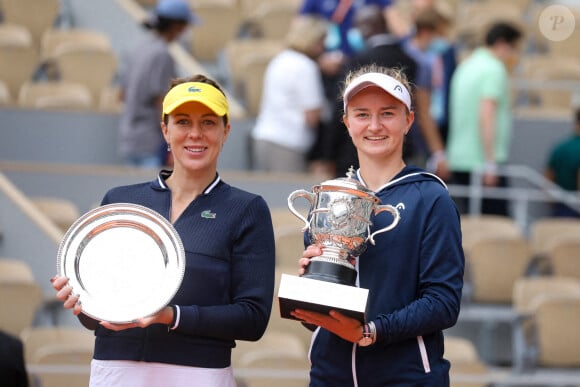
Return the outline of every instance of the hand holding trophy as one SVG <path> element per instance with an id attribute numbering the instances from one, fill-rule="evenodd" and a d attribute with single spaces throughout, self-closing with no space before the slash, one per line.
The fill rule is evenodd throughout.
<path id="1" fill-rule="evenodd" d="M 310 243 L 322 246 L 322 255 L 312 258 L 303 277 L 282 275 L 278 296 L 282 318 L 293 318 L 289 313 L 298 307 L 323 312 L 336 309 L 363 322 L 368 290 L 356 287 L 357 270 L 348 258 L 358 256 L 365 251 L 368 243 L 374 244 L 374 236 L 389 231 L 396 227 L 400 219 L 400 215 L 397 209 L 391 205 L 381 204 L 379 199 L 369 190 L 353 177 L 354 171 L 351 166 L 345 177 L 330 180 L 313 187 L 312 192 L 298 190 L 291 193 L 288 198 L 288 206 L 291 212 L 304 222 L 303 232 L 307 233 L 307 237 Z M 394 219 L 388 226 L 371 233 L 371 216 L 388 211 Z M 302 196 L 311 204 L 309 220 L 300 214 L 294 207 L 294 201 Z"/>

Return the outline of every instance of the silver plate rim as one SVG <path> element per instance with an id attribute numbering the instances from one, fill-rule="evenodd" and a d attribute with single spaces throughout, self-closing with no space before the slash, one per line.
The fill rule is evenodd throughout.
<path id="1" fill-rule="evenodd" d="M 94 208 L 77 219 L 68 229 L 60 242 L 57 255 L 57 273 L 62 276 L 66 276 L 72 272 L 75 275 L 68 275 L 74 293 L 78 294 L 83 308 L 83 314 L 98 320 L 116 323 L 125 323 L 156 313 L 168 304 L 177 292 L 182 282 L 185 270 L 185 253 L 182 240 L 172 224 L 165 218 L 157 212 L 147 207 L 132 203 L 113 203 Z M 86 237 L 90 232 L 104 233 L 110 230 L 115 230 L 116 223 L 112 225 L 106 224 L 107 220 L 110 224 L 121 220 L 119 228 L 128 226 L 148 239 L 154 239 L 161 250 L 155 253 L 163 257 L 163 282 L 150 285 L 155 291 L 155 295 L 132 305 L 124 304 L 121 311 L 121 305 L 115 304 L 116 299 L 120 301 L 123 297 L 101 297 L 92 295 L 84 288 L 79 268 L 83 253 L 88 250 L 86 246 L 92 237 Z M 139 268 L 154 270 L 151 264 Z M 158 260 L 158 256 L 149 257 L 145 262 L 150 263 L 152 258 Z M 107 250 L 102 253 L 116 253 L 112 250 Z M 94 231 L 101 226 L 104 230 Z M 81 243 L 85 243 L 82 248 L 77 246 Z M 124 245 L 129 241 L 123 240 Z M 115 245 L 110 247 L 115 250 Z M 147 232 L 140 230 L 145 228 Z M 145 285 L 141 282 L 141 288 Z M 70 267 L 72 263 L 74 270 Z"/>

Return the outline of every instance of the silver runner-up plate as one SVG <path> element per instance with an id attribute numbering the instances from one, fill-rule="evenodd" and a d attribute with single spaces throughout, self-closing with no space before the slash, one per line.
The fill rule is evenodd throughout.
<path id="1" fill-rule="evenodd" d="M 178 234 L 170 222 L 158 213 L 146 207 L 128 203 L 116 203 L 98 207 L 83 215 L 69 228 L 59 246 L 57 258 L 57 273 L 68 278 L 74 294 L 78 294 L 82 307 L 83 313 L 96 319 L 116 323 L 125 323 L 156 313 L 169 303 L 181 285 L 185 268 L 185 254 L 182 242 Z"/>

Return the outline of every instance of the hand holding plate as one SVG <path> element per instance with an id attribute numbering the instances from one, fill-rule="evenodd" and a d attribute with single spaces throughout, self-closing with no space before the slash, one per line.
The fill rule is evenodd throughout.
<path id="1" fill-rule="evenodd" d="M 79 300 L 79 296 L 73 293 L 73 288 L 69 285 L 69 281 L 66 277 L 57 275 L 51 279 L 52 286 L 57 292 L 56 298 L 63 302 L 63 307 L 66 309 L 73 309 L 73 314 L 76 315 L 80 314 L 82 312 L 82 308 L 81 304 Z"/>

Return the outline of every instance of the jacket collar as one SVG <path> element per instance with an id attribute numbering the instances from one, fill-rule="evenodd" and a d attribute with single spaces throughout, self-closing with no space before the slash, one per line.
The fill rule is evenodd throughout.
<path id="1" fill-rule="evenodd" d="M 166 179 L 170 177 L 173 171 L 169 170 L 161 170 L 156 178 L 152 183 L 153 188 L 159 190 L 170 190 L 166 183 Z M 221 182 L 221 178 L 217 172 L 214 179 L 204 190 L 202 194 L 206 195 L 213 191 L 214 188 Z"/>

